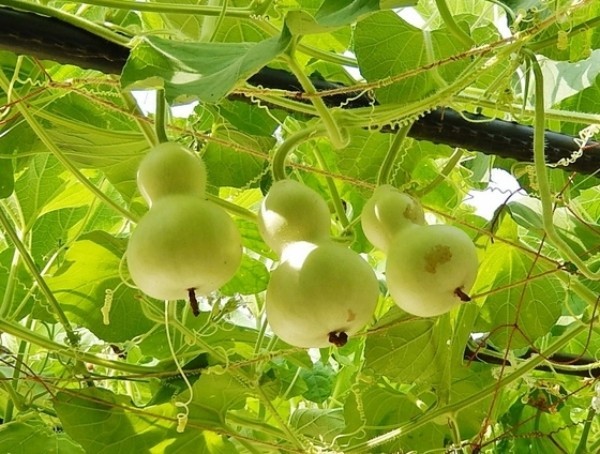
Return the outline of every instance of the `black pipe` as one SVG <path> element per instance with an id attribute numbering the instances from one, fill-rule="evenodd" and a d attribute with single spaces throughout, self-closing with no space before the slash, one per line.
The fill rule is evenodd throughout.
<path id="1" fill-rule="evenodd" d="M 107 40 L 56 18 L 0 6 L 0 49 L 66 64 L 72 64 L 87 69 L 93 69 L 109 74 L 120 74 L 129 55 L 130 49 Z M 413 138 L 517 160 L 521 162 L 533 162 L 533 127 L 512 122 L 488 118 L 482 115 L 469 113 L 460 113 L 450 108 L 439 108 L 424 115 L 414 123 L 408 135 Z M 253 85 L 273 89 L 302 92 L 302 87 L 294 76 L 286 71 L 265 67 L 249 78 L 248 82 Z M 548 164 L 554 164 L 563 159 L 569 159 L 579 148 L 574 137 L 546 130 L 545 137 L 545 153 Z M 598 175 L 600 168 L 600 142 L 589 141 L 582 156 L 565 166 L 558 167 L 565 170 Z M 374 102 L 368 95 L 338 94 L 322 98 L 330 106 L 342 106 L 346 108 L 368 107 Z M 311 78 L 317 90 L 328 90 L 342 87 L 342 85 L 329 82 L 320 78 Z M 383 128 L 384 133 L 391 128 Z"/>

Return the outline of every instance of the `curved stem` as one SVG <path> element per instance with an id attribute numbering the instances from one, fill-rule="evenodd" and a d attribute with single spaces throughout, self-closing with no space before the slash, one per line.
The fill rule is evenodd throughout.
<path id="1" fill-rule="evenodd" d="M 318 114 L 323 122 L 324 127 L 328 134 L 332 144 L 336 149 L 343 148 L 347 142 L 343 135 L 342 131 L 330 111 L 321 97 L 317 96 L 311 96 L 310 99 Z M 316 95 L 317 91 L 309 77 L 307 77 L 303 70 L 298 64 L 292 55 L 285 55 L 284 58 L 288 64 L 289 68 L 299 81 L 305 93 L 309 95 Z"/>
<path id="2" fill-rule="evenodd" d="M 6 286 L 4 290 L 4 294 L 2 300 L 0 304 L 0 318 L 5 318 L 8 316 L 9 310 L 13 302 L 15 287 L 17 278 L 17 274 L 19 267 L 20 257 L 19 253 L 17 249 L 15 249 L 11 263 L 11 266 L 7 278 Z"/>
<path id="3" fill-rule="evenodd" d="M 415 192 L 414 195 L 415 197 L 420 198 L 429 193 L 447 178 L 452 171 L 460 161 L 464 153 L 463 149 L 457 148 L 451 156 L 444 167 L 438 175 L 424 188 Z"/>
<path id="4" fill-rule="evenodd" d="M 528 56 L 534 76 L 535 98 L 535 109 L 533 149 L 534 155 L 534 164 L 538 182 L 539 192 L 542 208 L 542 219 L 544 229 L 550 241 L 569 261 L 573 263 L 582 274 L 589 279 L 594 280 L 600 280 L 600 270 L 596 272 L 591 271 L 586 263 L 581 258 L 578 254 L 574 252 L 567 242 L 560 237 L 555 228 L 554 221 L 554 205 L 545 162 L 545 144 L 544 140 L 545 128 L 544 96 L 543 75 L 541 68 L 534 54 L 528 50 L 524 50 Z"/>
<path id="5" fill-rule="evenodd" d="M 11 399 L 7 404 L 6 411 L 3 423 L 9 422 L 12 418 L 14 408 L 22 412 L 23 408 L 23 401 L 21 397 L 17 392 L 17 388 L 19 384 L 19 380 L 24 362 L 24 357 L 28 348 L 29 343 L 22 341 L 19 344 L 19 350 L 16 357 L 11 383 L 6 383 L 5 389 L 11 397 Z"/>
<path id="6" fill-rule="evenodd" d="M 388 183 L 397 157 L 402 146 L 412 125 L 412 122 L 408 122 L 400 127 L 400 128 L 396 133 L 393 141 L 388 150 L 379 170 L 377 178 L 377 185 L 380 186 Z"/>
<path id="7" fill-rule="evenodd" d="M 228 0 L 223 0 L 223 3 L 221 13 L 218 17 L 215 24 L 214 25 L 211 35 L 209 39 L 209 42 L 213 42 L 225 18 L 227 9 L 228 7 Z"/>
<path id="8" fill-rule="evenodd" d="M 274 153 L 271 164 L 273 177 L 274 181 L 282 180 L 286 178 L 285 167 L 285 162 L 289 153 L 299 145 L 307 140 L 325 135 L 326 131 L 323 125 L 313 125 L 313 126 L 302 129 L 288 137 L 279 147 Z"/>
<path id="9" fill-rule="evenodd" d="M 142 366 L 121 362 L 114 361 L 86 352 L 74 349 L 62 344 L 57 343 L 19 325 L 0 318 L 0 331 L 38 346 L 45 349 L 55 352 L 56 354 L 65 356 L 75 360 L 93 364 L 110 369 L 135 374 L 148 374 L 164 372 L 164 368 L 149 366 Z"/>
<path id="10" fill-rule="evenodd" d="M 475 43 L 471 37 L 462 29 L 458 25 L 455 21 L 453 16 L 445 0 L 435 0 L 436 5 L 439 13 L 443 21 L 450 33 L 466 47 L 468 48 L 472 47 Z"/>

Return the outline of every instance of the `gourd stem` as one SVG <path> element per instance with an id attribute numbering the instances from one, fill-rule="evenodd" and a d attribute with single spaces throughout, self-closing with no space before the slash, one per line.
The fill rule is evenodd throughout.
<path id="1" fill-rule="evenodd" d="M 348 228 L 350 223 L 348 219 L 340 196 L 336 186 L 333 178 L 327 174 L 325 177 L 332 200 L 335 212 L 345 232 Z M 328 171 L 328 167 L 324 158 L 320 151 L 317 147 L 314 147 L 314 154 L 318 163 L 322 170 Z"/>
<path id="2" fill-rule="evenodd" d="M 394 166 L 395 161 L 412 125 L 412 121 L 401 126 L 395 134 L 394 139 L 388 150 L 379 170 L 377 178 L 377 185 L 380 186 L 388 183 Z"/>
<path id="3" fill-rule="evenodd" d="M 322 136 L 326 134 L 326 131 L 322 125 L 313 125 L 313 126 L 305 128 L 291 135 L 280 145 L 278 149 L 274 152 L 271 165 L 272 169 L 272 175 L 274 181 L 284 180 L 286 178 L 285 167 L 285 162 L 289 153 L 302 143 L 310 139 Z"/>
<path id="4" fill-rule="evenodd" d="M 147 119 L 143 114 L 134 96 L 128 91 L 122 91 L 121 96 L 129 112 L 128 112 L 137 124 L 142 134 L 148 143 L 150 147 L 155 146 L 157 142 L 155 131 Z"/>
<path id="5" fill-rule="evenodd" d="M 414 196 L 420 198 L 429 193 L 445 180 L 450 174 L 460 161 L 464 153 L 463 149 L 457 148 L 454 152 L 449 159 L 446 164 L 437 176 L 426 186 L 422 190 L 415 191 Z"/>
<path id="6" fill-rule="evenodd" d="M 324 127 L 327 132 L 333 147 L 337 149 L 343 148 L 348 143 L 344 137 L 342 131 L 330 111 L 321 97 L 317 96 L 311 96 L 310 99 L 318 114 L 323 123 Z M 298 64 L 292 55 L 287 54 L 284 58 L 289 68 L 296 77 L 307 95 L 316 95 L 317 91 L 314 86 L 310 78 L 306 76 L 303 70 Z"/>
<path id="7" fill-rule="evenodd" d="M 582 258 L 560 237 L 555 228 L 554 221 L 554 205 L 545 162 L 545 145 L 544 141 L 545 127 L 544 94 L 543 73 L 535 55 L 529 49 L 523 49 L 530 63 L 534 77 L 535 97 L 535 110 L 533 147 L 534 157 L 534 165 L 538 182 L 539 192 L 542 208 L 542 216 L 543 226 L 548 238 L 551 242 L 569 261 L 573 263 L 582 274 L 587 278 L 591 280 L 600 280 L 600 270 L 596 272 L 591 271 Z"/>
<path id="8" fill-rule="evenodd" d="M 155 130 L 156 136 L 158 140 L 158 143 L 165 143 L 169 141 L 166 131 L 166 117 L 168 112 L 167 105 L 165 98 L 165 94 L 163 89 L 157 89 L 156 92 Z"/>

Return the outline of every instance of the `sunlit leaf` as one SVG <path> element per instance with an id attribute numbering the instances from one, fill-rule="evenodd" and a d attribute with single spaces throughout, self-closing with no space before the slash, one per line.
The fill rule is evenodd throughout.
<path id="1" fill-rule="evenodd" d="M 139 302 L 135 296 L 137 292 L 123 283 L 119 271 L 121 264 L 121 255 L 116 255 L 115 246 L 124 255 L 125 244 L 102 232 L 96 232 L 81 239 L 71 246 L 65 256 L 64 263 L 54 276 L 47 279 L 48 283 L 63 307 L 73 320 L 85 327 L 104 340 L 110 342 L 122 342 L 147 331 L 155 324 L 144 316 Z M 109 298 L 111 302 L 107 321 L 101 311 Z"/>
<path id="2" fill-rule="evenodd" d="M 502 244 L 495 244 L 487 248 L 485 256 L 479 268 L 486 271 L 480 273 L 472 294 L 484 293 L 480 315 L 476 329 L 483 332 L 489 332 L 491 341 L 499 347 L 513 349 L 531 346 L 536 339 L 548 333 L 561 314 L 565 291 L 558 277 L 551 272 L 553 268 L 544 261 Z"/>
<path id="3" fill-rule="evenodd" d="M 81 391 L 63 392 L 58 393 L 54 401 L 54 407 L 63 425 L 65 432 L 82 445 L 86 452 L 107 453 L 118 451 L 136 452 L 141 450 L 151 453 L 184 453 L 192 446 L 195 452 L 224 454 L 233 448 L 229 441 L 209 431 L 197 430 L 206 427 L 200 423 L 194 428 L 194 412 L 190 418 L 189 427 L 182 433 L 178 433 L 176 415 L 179 409 L 170 403 L 142 409 L 134 407 L 126 397 L 117 395 L 107 390 L 98 388 L 89 388 Z"/>
<path id="4" fill-rule="evenodd" d="M 463 49 L 457 41 L 448 39 L 448 33 L 445 29 L 426 33 L 407 23 L 392 12 L 381 12 L 367 17 L 357 24 L 355 39 L 355 50 L 362 74 L 368 81 L 376 81 L 417 69 L 431 62 L 432 58 L 428 53 L 427 48 L 439 59 L 460 53 Z M 400 102 L 404 103 L 420 99 L 440 88 L 440 79 L 452 80 L 465 66 L 464 62 L 451 64 L 438 70 L 426 71 L 404 79 L 394 84 L 376 91 L 378 101 L 383 103 Z"/>
<path id="5" fill-rule="evenodd" d="M 290 42 L 290 35 L 284 30 L 281 36 L 276 37 L 256 43 L 202 43 L 180 42 L 149 36 L 135 47 L 124 69 L 121 80 L 124 87 L 129 89 L 142 88 L 164 88 L 168 99 L 181 101 L 196 98 L 205 102 L 214 103 L 219 101 L 233 89 L 237 84 L 253 74 L 283 52 Z"/>
<path id="6" fill-rule="evenodd" d="M 42 452 L 50 454 L 84 454 L 84 449 L 63 433 L 57 432 L 40 422 L 19 422 L 15 421 L 7 424 L 0 425 L 0 438 L 2 441 L 2 450 L 7 453 L 16 454 L 25 454 L 33 452 Z"/>
<path id="7" fill-rule="evenodd" d="M 436 358 L 442 359 L 438 335 L 436 337 L 435 320 L 429 319 L 399 319 L 395 309 L 375 327 L 375 332 L 367 337 L 364 369 L 372 374 L 388 376 L 401 383 L 411 383 L 418 380 L 428 380 L 436 369 Z"/>

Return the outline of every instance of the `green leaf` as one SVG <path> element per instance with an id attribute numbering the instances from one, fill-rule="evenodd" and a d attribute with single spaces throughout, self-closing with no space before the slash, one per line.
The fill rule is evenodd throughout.
<path id="1" fill-rule="evenodd" d="M 563 207 L 558 207 L 554 210 L 553 217 L 553 223 L 558 233 L 580 257 L 586 258 L 593 249 L 598 243 L 598 237 L 593 225 L 584 222 L 571 212 L 569 208 Z M 544 235 L 542 218 L 542 210 L 540 200 L 529 197 L 522 197 L 518 200 L 512 201 L 507 204 L 510 213 L 515 222 L 525 228 L 531 233 L 536 233 L 541 236 Z"/>
<path id="2" fill-rule="evenodd" d="M 335 150 L 331 147 L 326 151 L 330 154 L 334 152 L 337 156 L 337 164 L 338 170 L 346 176 L 370 183 L 376 183 L 378 173 L 393 138 L 393 134 L 381 134 L 375 135 L 367 131 L 360 129 L 352 129 L 350 136 L 350 143 L 344 148 L 339 150 Z"/>
<path id="3" fill-rule="evenodd" d="M 266 290 L 270 275 L 265 265 L 261 262 L 247 255 L 243 255 L 242 261 L 238 270 L 231 280 L 220 289 L 220 293 L 224 295 L 234 295 L 238 294 L 245 295 L 254 295 Z"/>
<path id="4" fill-rule="evenodd" d="M 354 47 L 361 73 L 370 83 L 418 69 L 436 60 L 458 54 L 465 49 L 455 40 L 448 39 L 448 31 L 443 29 L 426 32 L 410 25 L 402 20 L 397 14 L 390 12 L 380 12 L 367 17 L 359 22 L 356 27 Z M 466 67 L 466 62 L 458 61 L 437 69 L 432 69 L 404 79 L 386 87 L 375 90 L 377 99 L 380 103 L 406 103 L 419 100 L 441 88 L 441 79 L 449 83 Z"/>
<path id="5" fill-rule="evenodd" d="M 186 373 L 187 382 L 180 374 L 160 380 L 158 387 L 154 392 L 151 401 L 146 405 L 150 407 L 168 402 L 175 396 L 187 390 L 188 383 L 193 384 L 197 381 L 200 376 L 201 372 L 198 372 L 198 369 L 203 369 L 209 366 L 208 355 L 204 353 L 202 353 L 181 367 Z"/>
<path id="6" fill-rule="evenodd" d="M 562 101 L 572 96 L 577 96 L 577 94 L 594 85 L 596 79 L 600 73 L 600 50 L 595 50 L 589 57 L 576 62 L 556 62 L 549 60 L 544 61 L 542 66 L 544 81 L 544 102 L 547 109 L 557 105 Z"/>
<path id="7" fill-rule="evenodd" d="M 42 453 L 53 454 L 84 454 L 86 451 L 72 440 L 66 434 L 54 431 L 52 428 L 37 421 L 21 422 L 17 421 L 0 425 L 0 440 L 2 440 L 2 447 L 0 448 L 3 453 L 18 454 Z"/>
<path id="8" fill-rule="evenodd" d="M 363 16 L 380 10 L 407 7 L 416 5 L 419 0 L 353 0 L 349 1 L 345 0 L 328 0 L 323 3 L 315 15 L 316 22 L 324 26 L 337 27 L 349 25 L 353 23 Z"/>
<path id="9" fill-rule="evenodd" d="M 127 89 L 146 88 L 164 88 L 168 102 L 198 99 L 203 102 L 216 103 L 228 94 L 236 85 L 255 73 L 285 50 L 290 42 L 291 36 L 285 28 L 281 35 L 256 43 L 203 43 L 179 42 L 151 36 L 147 37 L 134 48 L 123 71 L 121 79 L 122 86 Z"/>
<path id="10" fill-rule="evenodd" d="M 380 0 L 354 0 L 350 1 L 338 0 L 330 0 L 323 3 L 314 18 L 322 25 L 333 26 L 342 26 L 349 25 L 356 21 L 361 16 L 380 10 Z M 416 2 L 409 2 L 415 4 Z"/>
<path id="11" fill-rule="evenodd" d="M 171 403 L 142 409 L 134 407 L 126 396 L 120 396 L 101 388 L 88 388 L 80 391 L 58 392 L 54 400 L 54 407 L 63 425 L 65 432 L 82 445 L 86 452 L 105 454 L 116 452 L 144 452 L 153 453 L 166 452 L 176 454 L 187 452 L 192 445 L 195 453 L 210 454 L 225 454 L 233 451 L 233 446 L 228 440 L 211 431 L 203 424 L 195 421 L 194 412 L 191 413 L 187 429 L 182 433 L 176 432 L 177 424 L 176 415 L 180 410 Z"/>
<path id="12" fill-rule="evenodd" d="M 104 232 L 97 232 L 82 237 L 69 248 L 65 256 L 64 263 L 54 276 L 48 278 L 47 282 L 71 320 L 87 328 L 100 338 L 108 342 L 123 342 L 147 331 L 155 325 L 144 316 L 134 290 L 123 284 L 119 272 L 121 265 L 121 258 L 125 250 L 125 242 L 114 238 Z M 105 324 L 101 310 L 107 298 L 112 298 L 109 315 L 109 324 Z M 112 292 L 112 297 L 106 295 Z"/>
<path id="13" fill-rule="evenodd" d="M 489 332 L 491 341 L 500 348 L 514 349 L 531 346 L 535 340 L 549 332 L 561 314 L 565 291 L 558 277 L 548 272 L 555 269 L 547 263 L 506 244 L 496 243 L 487 248 L 485 256 L 480 264 L 480 272 L 472 292 L 474 294 L 486 294 L 475 329 L 481 332 Z"/>
<path id="14" fill-rule="evenodd" d="M 226 100 L 220 104 L 219 113 L 230 123 L 241 132 L 256 136 L 260 136 L 271 137 L 274 132 L 284 118 L 285 114 L 281 111 L 277 111 L 269 112 L 257 105 L 238 101 L 230 101 Z"/>
<path id="15" fill-rule="evenodd" d="M 363 385 L 346 400 L 344 407 L 344 416 L 347 424 L 345 432 L 351 436 L 351 446 L 357 442 L 369 440 L 388 431 L 396 428 L 401 424 L 423 414 L 418 404 L 424 405 L 424 402 L 418 402 L 390 386 L 383 383 Z M 445 445 L 444 441 L 448 436 L 448 430 L 446 426 L 430 423 L 418 429 L 378 447 L 376 452 L 386 453 L 397 452 L 403 452 L 417 449 L 422 452 L 439 449 Z"/>
<path id="16" fill-rule="evenodd" d="M 364 370 L 375 376 L 388 376 L 401 383 L 411 383 L 428 379 L 437 371 L 435 361 L 443 350 L 439 344 L 435 329 L 436 321 L 431 319 L 404 319 L 398 317 L 399 311 L 395 307 L 381 320 L 373 327 L 374 332 L 366 340 Z"/>
<path id="17" fill-rule="evenodd" d="M 221 374 L 214 374 L 204 374 L 197 380 L 193 386 L 194 393 L 192 402 L 190 406 L 190 415 L 196 421 L 202 421 L 208 423 L 225 423 L 226 412 L 230 410 L 243 408 L 249 389 L 229 373 Z"/>
<path id="18" fill-rule="evenodd" d="M 14 189 L 14 171 L 11 159 L 5 159 L 7 155 L 1 155 L 0 160 L 0 199 L 5 198 L 9 196 L 13 193 Z"/>
<path id="19" fill-rule="evenodd" d="M 329 398 L 333 389 L 334 379 L 334 372 L 330 366 L 327 366 L 317 362 L 312 369 L 306 369 L 301 372 L 301 378 L 306 383 L 307 389 L 303 394 L 304 398 L 312 402 L 318 403 L 322 403 Z"/>
<path id="20" fill-rule="evenodd" d="M 50 154 L 37 155 L 30 161 L 26 170 L 17 180 L 15 184 L 15 190 L 24 219 L 31 225 L 38 217 L 55 210 L 89 205 L 93 199 L 90 193 L 86 191 L 82 191 L 80 185 L 76 184 L 69 176 L 69 174 L 59 162 Z"/>
<path id="21" fill-rule="evenodd" d="M 221 129 L 212 135 L 212 140 L 204 148 L 202 156 L 204 163 L 206 164 L 209 184 L 217 186 L 226 186 L 239 188 L 256 185 L 258 178 L 264 173 L 268 160 L 268 152 L 276 141 L 271 137 L 249 136 L 234 130 Z"/>
<path id="22" fill-rule="evenodd" d="M 318 440 L 323 440 L 327 442 L 332 442 L 335 438 L 343 432 L 345 425 L 344 417 L 342 409 L 325 409 L 299 408 L 293 412 L 290 418 L 290 425 L 300 433 L 305 436 Z"/>

